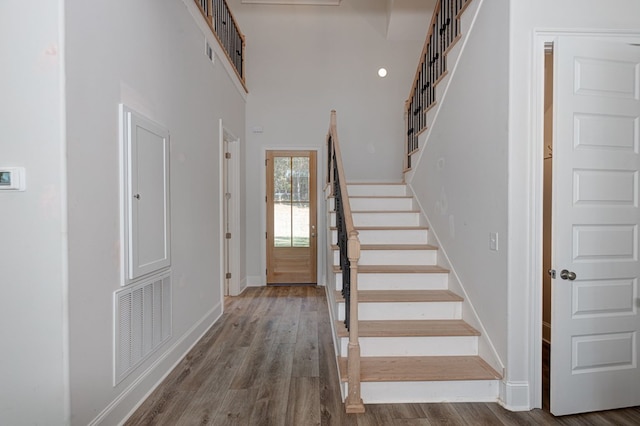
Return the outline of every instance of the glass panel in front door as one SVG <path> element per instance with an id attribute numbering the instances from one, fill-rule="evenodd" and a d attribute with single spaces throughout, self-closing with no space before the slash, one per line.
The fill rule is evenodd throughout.
<path id="1" fill-rule="evenodd" d="M 273 204 L 274 228 L 274 247 L 303 247 L 308 248 L 310 244 L 309 230 L 310 226 L 309 185 L 309 157 L 291 157 L 274 157 L 274 174 L 273 178 L 274 184 Z"/>

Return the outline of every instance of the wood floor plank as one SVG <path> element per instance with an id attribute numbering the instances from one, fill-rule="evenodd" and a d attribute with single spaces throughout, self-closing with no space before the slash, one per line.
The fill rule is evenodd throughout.
<path id="1" fill-rule="evenodd" d="M 301 312 L 300 317 L 297 337 L 294 351 L 292 377 L 319 377 L 319 360 L 318 345 L 317 312 Z"/>
<path id="2" fill-rule="evenodd" d="M 502 423 L 489 408 L 483 403 L 453 403 L 454 408 L 460 415 L 464 419 L 473 419 L 472 424 L 467 420 L 466 423 L 480 426 L 492 426 L 499 425 Z"/>
<path id="3" fill-rule="evenodd" d="M 571 416 L 555 417 L 545 410 L 533 410 L 529 412 L 508 412 L 496 403 L 451 404 L 395 404 L 367 405 L 365 414 L 346 414 L 341 399 L 335 351 L 324 288 L 308 287 L 304 288 L 266 287 L 247 289 L 241 296 L 225 298 L 225 313 L 212 327 L 158 387 L 124 423 L 129 426 L 150 425 L 210 425 L 232 424 L 278 426 L 300 425 L 349 426 L 475 425 L 480 424 L 505 425 L 640 425 L 640 407 Z M 294 368 L 296 354 L 315 353 L 312 343 L 314 326 L 317 331 L 317 377 L 292 377 L 311 370 L 308 358 Z"/>
<path id="4" fill-rule="evenodd" d="M 223 426 L 243 426 L 249 424 L 249 419 L 252 413 L 256 401 L 257 389 L 253 388 L 248 389 L 232 390 L 228 391 L 215 419 L 213 424 Z"/>
<path id="5" fill-rule="evenodd" d="M 306 425 L 310 426 L 317 425 L 321 425 L 320 390 L 318 377 L 295 377 L 291 379 L 286 420 L 286 425 Z"/>
<path id="6" fill-rule="evenodd" d="M 263 382 L 259 387 L 257 401 L 251 416 L 251 422 L 248 424 L 285 425 L 289 400 L 290 384 L 290 377 L 279 379 L 273 379 L 267 382 Z"/>
<path id="7" fill-rule="evenodd" d="M 431 423 L 429 424 L 446 426 L 461 425 L 465 424 L 463 418 L 455 409 L 453 404 L 439 404 L 434 403 L 430 404 L 421 404 L 421 408 L 425 414 L 425 418 Z"/>

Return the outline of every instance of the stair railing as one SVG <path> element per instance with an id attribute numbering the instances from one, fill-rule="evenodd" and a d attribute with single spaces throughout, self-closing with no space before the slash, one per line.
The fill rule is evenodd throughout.
<path id="1" fill-rule="evenodd" d="M 360 352 L 358 322 L 358 309 L 357 272 L 360 255 L 360 244 L 357 231 L 354 226 L 348 195 L 345 175 L 337 132 L 337 124 L 336 111 L 332 109 L 331 113 L 329 131 L 327 137 L 327 182 L 334 200 L 337 235 L 337 243 L 340 254 L 340 267 L 342 274 L 342 294 L 345 300 L 345 325 L 349 332 L 349 338 L 347 360 L 348 393 L 345 403 L 346 413 L 364 413 L 364 406 L 360 393 Z"/>
<path id="2" fill-rule="evenodd" d="M 406 124 L 407 130 L 405 166 L 405 171 L 411 169 L 411 157 L 419 148 L 418 136 L 427 128 L 426 117 L 427 111 L 435 105 L 436 99 L 435 87 L 446 71 L 446 52 L 460 36 L 460 28 L 459 17 L 471 0 L 439 0 L 435 8 L 417 69 L 414 81 L 405 105 Z"/>
<path id="3" fill-rule="evenodd" d="M 245 46 L 245 37 L 240 30 L 239 26 L 229 8 L 226 0 L 194 0 L 219 43 L 222 47 L 228 59 L 232 65 L 246 91 L 245 80 L 244 58 Z"/>

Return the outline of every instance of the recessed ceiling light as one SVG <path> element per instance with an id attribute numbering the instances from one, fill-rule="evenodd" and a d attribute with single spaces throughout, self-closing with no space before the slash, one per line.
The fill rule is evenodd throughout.
<path id="1" fill-rule="evenodd" d="M 379 78 L 380 77 L 382 78 L 386 77 L 387 73 L 387 70 L 384 68 L 380 68 L 378 71 Z"/>

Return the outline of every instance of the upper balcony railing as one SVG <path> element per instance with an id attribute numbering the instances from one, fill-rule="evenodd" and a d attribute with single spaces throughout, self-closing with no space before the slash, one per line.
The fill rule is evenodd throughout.
<path id="1" fill-rule="evenodd" d="M 472 0 L 439 0 L 435 8 L 417 69 L 415 78 L 406 104 L 407 130 L 406 159 L 405 170 L 411 169 L 411 155 L 419 150 L 418 141 L 418 135 L 427 128 L 426 117 L 427 111 L 435 105 L 436 98 L 435 86 L 444 75 L 446 71 L 446 55 L 448 50 L 460 36 L 460 29 L 459 18 L 466 6 Z"/>
<path id="2" fill-rule="evenodd" d="M 245 85 L 244 52 L 245 52 L 245 38 L 240 29 L 228 6 L 226 0 L 194 0 L 199 7 L 209 26 L 223 48 L 229 60 L 233 65 L 236 72 L 243 85 Z"/>

